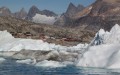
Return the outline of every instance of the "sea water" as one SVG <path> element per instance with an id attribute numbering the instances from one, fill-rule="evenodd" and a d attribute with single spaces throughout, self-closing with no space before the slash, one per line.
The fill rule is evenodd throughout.
<path id="1" fill-rule="evenodd" d="M 7 60 L 1 63 L 0 64 L 0 75 L 120 75 L 120 70 L 114 70 L 99 68 L 88 68 L 78 67 L 71 65 L 64 67 L 57 68 L 41 67 L 36 67 L 31 65 L 16 63 L 15 60 L 9 59 L 7 59 Z"/>

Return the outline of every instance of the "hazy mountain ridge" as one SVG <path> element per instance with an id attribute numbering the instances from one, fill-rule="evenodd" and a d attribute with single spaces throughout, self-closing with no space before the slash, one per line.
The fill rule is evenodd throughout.
<path id="1" fill-rule="evenodd" d="M 14 37 L 21 38 L 25 38 L 40 39 L 44 40 L 50 43 L 54 43 L 64 45 L 69 45 L 67 46 L 74 45 L 75 45 L 81 42 L 83 43 L 87 42 L 91 42 L 90 41 L 93 37 L 95 33 L 91 31 L 86 31 L 78 29 L 70 28 L 65 28 L 52 25 L 41 24 L 39 23 L 35 23 L 25 20 L 19 19 L 12 17 L 8 16 L 10 17 L 1 16 L 0 19 L 0 29 L 1 31 L 6 30 L 11 33 Z"/>
<path id="2" fill-rule="evenodd" d="M 10 12 L 9 8 L 5 7 L 1 7 L 0 10 L 0 15 L 3 16 L 8 16 L 12 15 L 11 10 Z"/>
<path id="3" fill-rule="evenodd" d="M 39 14 L 49 16 L 54 16 L 54 17 L 58 15 L 53 12 L 48 10 L 42 10 L 42 11 L 35 6 L 32 6 L 29 10 L 27 15 L 26 20 L 32 20 L 33 17 L 37 14 Z"/>
<path id="4" fill-rule="evenodd" d="M 35 17 L 36 16 L 36 14 L 40 14 L 40 15 L 46 16 L 46 18 L 49 18 L 49 17 L 55 17 L 56 18 L 58 15 L 55 13 L 53 11 L 47 10 L 45 9 L 45 10 L 41 10 L 37 8 L 36 6 L 33 5 L 29 10 L 28 12 L 24 8 L 21 8 L 21 10 L 16 12 L 15 13 L 11 12 L 11 10 L 8 8 L 7 7 L 2 7 L 0 8 L 0 14 L 1 16 L 11 16 L 11 17 L 14 17 L 20 19 L 28 20 L 29 21 L 35 22 L 33 21 L 33 17 Z M 37 23 L 42 23 L 41 20 L 40 20 L 40 22 L 37 22 Z M 46 23 L 47 21 L 45 22 L 44 23 Z M 42 18 L 43 20 L 44 18 Z M 41 19 L 41 18 L 40 19 Z M 47 24 L 48 24 L 48 23 Z"/>
<path id="5" fill-rule="evenodd" d="M 53 24 L 56 25 L 61 26 L 65 27 L 63 26 L 68 26 L 68 27 L 73 23 L 74 19 L 73 18 L 75 15 L 76 14 L 79 12 L 81 12 L 85 7 L 82 5 L 75 6 L 73 3 L 70 3 L 65 13 L 64 13 L 59 17 L 61 18 L 57 18 L 59 19 Z"/>
<path id="6" fill-rule="evenodd" d="M 14 13 L 13 15 L 17 18 L 21 19 L 25 19 L 27 15 L 27 11 L 23 8 L 19 11 Z"/>
<path id="7" fill-rule="evenodd" d="M 113 0 L 115 1 L 111 3 L 111 1 L 105 0 L 98 0 L 90 6 L 92 7 L 92 8 L 89 14 L 83 17 L 81 17 L 74 22 L 79 26 L 83 25 L 87 25 L 88 26 L 84 29 L 96 30 L 97 31 L 101 28 L 102 28 L 106 30 L 110 30 L 114 24 L 120 24 L 120 3 L 116 2 L 118 0 Z"/>
<path id="8" fill-rule="evenodd" d="M 55 23 L 55 25 L 66 27 L 76 27 L 81 29 L 82 27 L 85 30 L 92 30 L 97 31 L 101 28 L 102 28 L 106 30 L 110 30 L 113 25 L 116 24 L 120 24 L 120 2 L 117 0 L 96 0 L 95 2 L 87 7 L 86 7 L 82 10 L 80 12 L 74 13 L 75 14 L 71 17 L 65 16 L 66 14 L 61 15 L 61 16 Z M 72 10 L 74 10 L 75 12 L 76 8 L 71 4 L 69 5 L 74 7 L 73 8 Z"/>

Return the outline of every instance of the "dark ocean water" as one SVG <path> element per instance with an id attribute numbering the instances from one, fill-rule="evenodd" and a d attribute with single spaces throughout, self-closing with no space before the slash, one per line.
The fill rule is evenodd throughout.
<path id="1" fill-rule="evenodd" d="M 5 62 L 1 63 L 0 64 L 0 75 L 120 75 L 119 70 L 118 71 L 116 70 L 99 69 L 97 68 L 83 68 L 77 67 L 70 65 L 66 67 L 56 68 L 51 68 L 37 67 L 24 64 L 19 64 L 14 62 L 16 61 L 9 59 L 11 60 L 6 60 Z"/>

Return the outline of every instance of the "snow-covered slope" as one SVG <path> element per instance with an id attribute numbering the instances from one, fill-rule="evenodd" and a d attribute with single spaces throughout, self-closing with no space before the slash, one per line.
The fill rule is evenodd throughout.
<path id="1" fill-rule="evenodd" d="M 28 50 L 47 50 L 45 51 L 54 50 L 80 50 L 87 47 L 87 44 L 80 44 L 76 46 L 70 47 L 63 46 L 52 44 L 46 43 L 48 42 L 43 42 L 42 40 L 38 40 L 28 39 L 14 38 L 9 32 L 5 31 L 0 31 L 0 51 L 19 51 L 23 49 Z"/>
<path id="2" fill-rule="evenodd" d="M 42 14 L 36 14 L 33 18 L 33 22 L 38 23 L 40 23 L 51 24 L 51 25 L 54 24 L 54 23 L 56 20 L 54 16 L 50 17 L 52 16 L 40 15 Z"/>
<path id="3" fill-rule="evenodd" d="M 84 56 L 81 56 L 77 65 L 79 66 L 88 67 L 95 67 L 110 68 L 116 68 L 114 69 L 119 68 L 120 70 L 120 58 L 119 60 L 120 54 L 120 27 L 117 23 L 111 30 L 110 32 L 106 32 L 102 29 L 97 33 L 94 39 L 89 46 L 90 46 L 83 55 Z"/>

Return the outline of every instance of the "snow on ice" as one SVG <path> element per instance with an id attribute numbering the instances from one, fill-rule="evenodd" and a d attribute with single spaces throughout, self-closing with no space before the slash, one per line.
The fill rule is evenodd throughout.
<path id="1" fill-rule="evenodd" d="M 87 47 L 87 44 L 83 45 L 85 44 L 80 44 L 76 46 L 70 47 L 63 46 L 52 44 L 46 43 L 48 42 L 43 42 L 42 40 L 38 40 L 28 39 L 14 38 L 9 32 L 5 31 L 0 31 L 0 51 L 19 51 L 23 49 L 28 50 L 47 50 L 45 51 L 54 50 L 70 50 L 68 49 L 72 50 L 76 50 Z"/>
<path id="2" fill-rule="evenodd" d="M 55 61 L 51 61 L 45 60 L 41 62 L 39 62 L 34 66 L 47 67 L 53 68 L 56 67 L 54 68 L 59 67 L 65 67 L 66 65 L 66 64 L 59 62 Z"/>
<path id="3" fill-rule="evenodd" d="M 119 68 L 120 70 L 120 58 L 119 60 L 120 54 L 120 27 L 117 23 L 111 30 L 112 31 L 108 32 L 106 30 L 106 32 L 102 29 L 97 33 L 94 39 L 91 43 L 90 46 L 83 55 L 84 56 L 80 57 L 79 61 L 77 65 L 77 66 L 90 67 L 99 67 L 104 68 L 117 69 Z"/>

